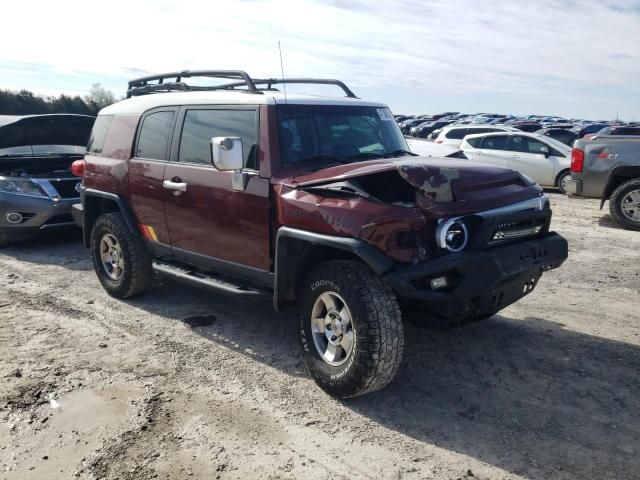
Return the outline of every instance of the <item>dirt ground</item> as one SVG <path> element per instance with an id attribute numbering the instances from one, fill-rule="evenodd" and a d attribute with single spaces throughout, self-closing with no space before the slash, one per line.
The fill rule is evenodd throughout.
<path id="1" fill-rule="evenodd" d="M 591 200 L 573 199 L 550 193 L 555 213 L 553 227 L 569 239 L 570 257 L 562 268 L 545 274 L 534 293 L 490 319 L 455 330 L 438 324 L 421 328 L 408 325 L 405 360 L 395 381 L 381 392 L 353 400 L 337 401 L 319 390 L 305 372 L 297 339 L 295 313 L 275 315 L 268 304 L 247 304 L 173 283 L 164 283 L 145 296 L 131 301 L 112 300 L 100 287 L 78 235 L 36 241 L 0 251 L 0 479 L 227 479 L 232 478 L 519 479 L 640 479 L 640 233 L 622 230 Z"/>

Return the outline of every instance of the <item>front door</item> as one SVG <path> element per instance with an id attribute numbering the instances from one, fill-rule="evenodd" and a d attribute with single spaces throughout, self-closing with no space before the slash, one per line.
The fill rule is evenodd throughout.
<path id="1" fill-rule="evenodd" d="M 267 272 L 271 269 L 270 256 L 269 203 L 269 180 L 260 176 L 257 164 L 257 145 L 258 131 L 256 107 L 209 106 L 191 106 L 181 108 L 171 154 L 171 161 L 167 165 L 164 175 L 164 186 L 166 193 L 165 208 L 169 234 L 175 257 L 186 262 L 202 265 L 210 265 L 212 269 L 242 276 L 246 267 L 259 271 Z M 210 138 L 222 136 L 242 137 L 246 172 L 248 179 L 245 190 L 235 190 L 232 185 L 232 172 L 217 170 L 211 163 Z"/>
<path id="2" fill-rule="evenodd" d="M 509 149 L 511 154 L 508 167 L 528 176 L 541 185 L 550 186 L 554 185 L 555 165 L 555 157 L 546 155 L 544 151 L 551 152 L 551 147 L 534 138 L 518 135 L 513 135 L 510 140 Z"/>

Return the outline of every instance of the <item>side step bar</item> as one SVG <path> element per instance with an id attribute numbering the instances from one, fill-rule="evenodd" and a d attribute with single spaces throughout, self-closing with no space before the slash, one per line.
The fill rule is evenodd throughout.
<path id="1" fill-rule="evenodd" d="M 167 263 L 154 261 L 152 266 L 155 272 L 159 274 L 176 280 L 223 294 L 250 300 L 266 299 L 272 297 L 272 293 L 265 290 L 258 289 L 245 284 L 232 283 L 230 278 L 206 274 Z"/>

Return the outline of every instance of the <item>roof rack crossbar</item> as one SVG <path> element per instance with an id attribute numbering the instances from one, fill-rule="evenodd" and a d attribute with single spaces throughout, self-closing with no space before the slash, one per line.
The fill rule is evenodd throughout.
<path id="1" fill-rule="evenodd" d="M 302 78 L 285 78 L 287 79 L 272 78 L 268 79 L 253 79 L 254 86 L 265 85 L 267 86 L 266 90 L 272 90 L 272 86 L 275 84 L 306 84 L 329 85 L 334 85 L 340 87 L 345 93 L 348 98 L 358 98 L 342 81 L 335 79 Z M 226 84 L 218 86 L 221 89 L 232 89 L 246 85 L 242 82 L 235 82 L 233 83 Z"/>
<path id="2" fill-rule="evenodd" d="M 200 77 L 219 78 L 233 80 L 240 80 L 239 84 L 247 87 L 247 91 L 251 93 L 262 93 L 256 87 L 252 79 L 245 71 L 239 70 L 187 70 L 180 72 L 175 72 L 146 76 L 129 81 L 126 97 L 140 95 L 157 91 L 163 91 L 179 89 L 182 90 L 213 90 L 220 89 L 220 86 L 204 87 L 196 87 L 190 86 L 181 81 L 185 78 Z M 166 79 L 175 79 L 173 82 L 165 83 Z"/>

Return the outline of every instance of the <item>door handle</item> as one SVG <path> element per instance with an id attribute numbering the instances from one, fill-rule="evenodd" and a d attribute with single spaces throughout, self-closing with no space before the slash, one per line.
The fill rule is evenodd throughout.
<path id="1" fill-rule="evenodd" d="M 187 183 L 181 182 L 174 182 L 170 180 L 164 180 L 163 182 L 163 186 L 165 189 L 178 191 L 181 192 L 186 192 L 187 190 Z"/>

